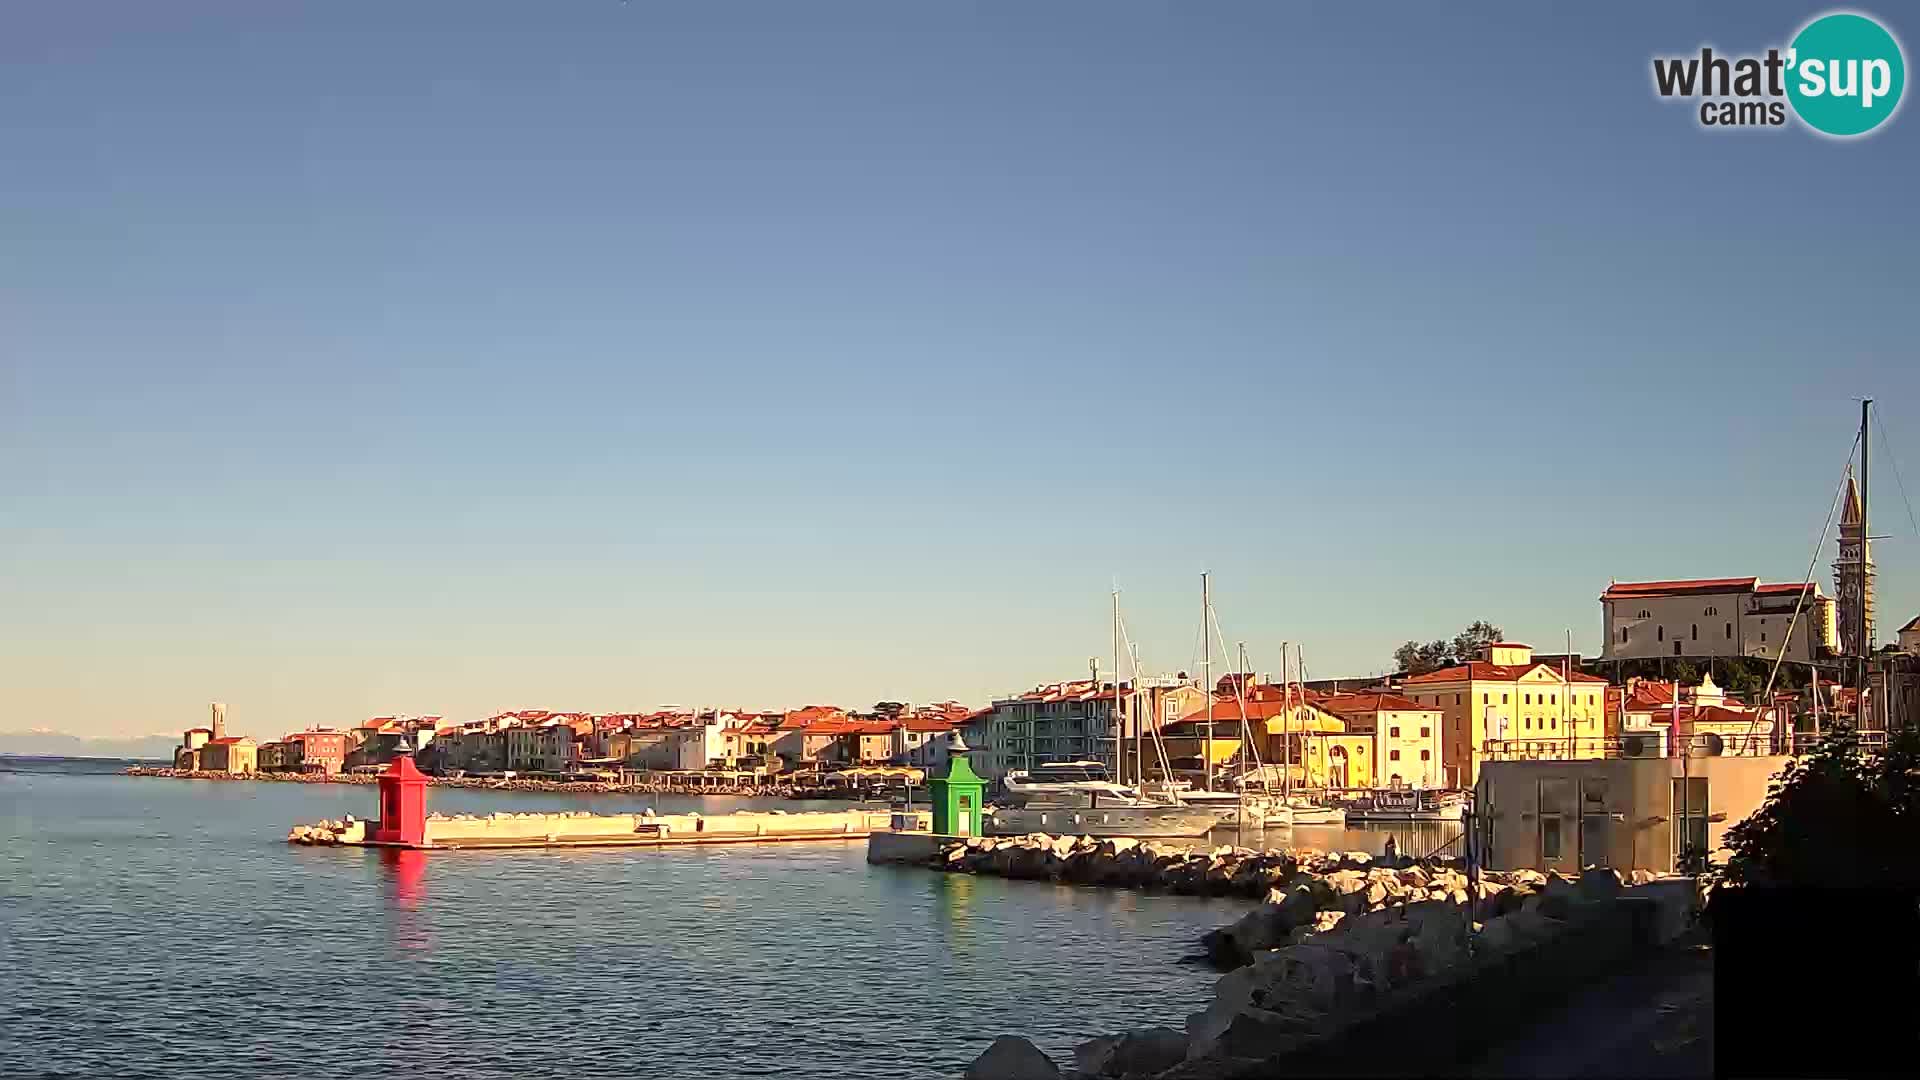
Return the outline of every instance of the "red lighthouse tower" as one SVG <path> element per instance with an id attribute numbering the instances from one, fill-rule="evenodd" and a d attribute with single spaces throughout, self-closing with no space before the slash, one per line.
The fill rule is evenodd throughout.
<path id="1" fill-rule="evenodd" d="M 414 764 L 410 756 L 397 756 L 378 778 L 380 818 L 368 834 L 368 842 L 418 848 L 425 846 L 425 799 L 428 779 Z"/>

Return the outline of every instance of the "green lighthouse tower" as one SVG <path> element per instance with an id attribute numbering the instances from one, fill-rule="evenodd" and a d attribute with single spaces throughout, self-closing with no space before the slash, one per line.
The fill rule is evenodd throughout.
<path id="1" fill-rule="evenodd" d="M 983 794 L 987 782 L 971 770 L 968 755 L 971 751 L 957 731 L 951 737 L 948 765 L 943 774 L 929 781 L 932 810 L 932 830 L 934 834 L 953 836 L 982 836 L 981 825 Z"/>

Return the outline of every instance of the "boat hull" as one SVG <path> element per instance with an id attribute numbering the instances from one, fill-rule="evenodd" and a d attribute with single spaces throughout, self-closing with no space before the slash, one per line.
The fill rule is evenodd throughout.
<path id="1" fill-rule="evenodd" d="M 991 809 L 984 818 L 982 831 L 991 836 L 1025 835 L 1032 833 L 1102 837 L 1153 838 L 1194 837 L 1205 836 L 1221 822 L 1212 811 L 1173 807 L 1087 807 L 1027 805 L 1020 807 Z"/>

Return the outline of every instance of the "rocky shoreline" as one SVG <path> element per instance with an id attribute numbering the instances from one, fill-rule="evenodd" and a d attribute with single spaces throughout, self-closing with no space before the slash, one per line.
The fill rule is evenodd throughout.
<path id="1" fill-rule="evenodd" d="M 1471 883 L 1460 860 L 1222 847 L 1201 854 L 1135 841 L 1033 835 L 1014 838 L 976 838 L 944 844 L 926 863 L 935 870 L 1198 895 L 1259 897 L 1263 902 L 1240 920 L 1203 936 L 1208 959 L 1227 972 L 1216 984 L 1213 1004 L 1188 1017 L 1184 1029 L 1153 1027 L 1093 1039 L 1075 1048 L 1073 1067 L 1066 1073 L 1024 1038 L 1003 1035 L 968 1069 L 969 1080 L 1046 1080 L 1062 1076 L 1176 1079 L 1270 1075 L 1287 1054 L 1437 984 L 1474 977 L 1475 968 L 1557 937 L 1586 914 L 1617 900 L 1627 888 L 1652 882 L 1652 873 L 1591 870 L 1575 879 L 1531 871 L 1487 872 Z"/>
<path id="2" fill-rule="evenodd" d="M 849 798 L 845 792 L 786 784 L 751 785 L 733 784 L 704 786 L 676 781 L 641 781 L 625 784 L 600 782 L 429 776 L 428 783 L 434 786 L 477 790 L 582 794 L 649 794 L 710 795 L 751 798 L 814 800 Z M 123 775 L 200 780 L 285 782 L 290 783 L 371 785 L 378 782 L 376 774 L 354 773 L 318 774 L 294 773 L 249 773 L 239 774 L 158 767 L 136 766 L 125 769 Z"/>

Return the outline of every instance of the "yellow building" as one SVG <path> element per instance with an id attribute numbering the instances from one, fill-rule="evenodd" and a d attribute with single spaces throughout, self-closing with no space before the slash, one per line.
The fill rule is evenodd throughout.
<path id="1" fill-rule="evenodd" d="M 1318 699 L 1316 707 L 1344 721 L 1348 734 L 1372 737 L 1370 781 L 1348 786 L 1419 787 L 1441 787 L 1445 779 L 1442 743 L 1444 712 L 1436 706 L 1424 705 L 1396 694 L 1375 691 L 1329 695 Z"/>
<path id="2" fill-rule="evenodd" d="M 220 737 L 211 739 L 199 750 L 200 758 L 199 768 L 205 771 L 235 774 L 251 774 L 257 772 L 257 746 L 251 737 Z"/>
<path id="3" fill-rule="evenodd" d="M 1489 741 L 1528 746 L 1572 759 L 1605 757 L 1605 679 L 1573 671 L 1568 677 L 1551 665 L 1533 661 L 1530 645 L 1498 642 L 1488 647 L 1485 659 L 1406 678 L 1402 696 L 1418 704 L 1439 709 L 1444 718 L 1440 732 L 1445 785 L 1455 788 L 1472 787 Z"/>

